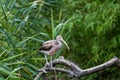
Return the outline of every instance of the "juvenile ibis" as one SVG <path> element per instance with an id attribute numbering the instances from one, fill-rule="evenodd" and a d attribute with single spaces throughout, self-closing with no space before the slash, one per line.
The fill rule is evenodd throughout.
<path id="1" fill-rule="evenodd" d="M 62 46 L 62 42 L 65 44 L 69 51 L 69 46 L 67 44 L 63 39 L 61 35 L 58 35 L 55 40 L 50 40 L 43 43 L 39 50 L 39 51 L 45 55 L 46 63 L 47 64 L 48 64 L 48 60 L 46 56 L 46 55 L 50 55 L 51 57 L 51 68 L 52 66 L 52 57 Z"/>

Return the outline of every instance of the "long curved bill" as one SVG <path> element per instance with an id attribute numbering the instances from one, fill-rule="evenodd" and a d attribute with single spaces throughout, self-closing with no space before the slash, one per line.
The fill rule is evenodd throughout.
<path id="1" fill-rule="evenodd" d="M 62 39 L 62 42 L 65 44 L 69 51 L 69 49 L 70 49 L 67 43 Z"/>

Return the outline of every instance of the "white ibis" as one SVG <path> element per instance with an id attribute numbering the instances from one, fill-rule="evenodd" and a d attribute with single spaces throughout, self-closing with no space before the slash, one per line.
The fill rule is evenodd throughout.
<path id="1" fill-rule="evenodd" d="M 62 46 L 62 41 L 67 47 L 69 51 L 69 46 L 67 44 L 63 39 L 61 35 L 58 35 L 55 40 L 51 40 L 44 42 L 39 50 L 40 50 L 40 52 L 45 54 L 46 63 L 48 64 L 48 61 L 46 55 L 51 55 L 51 68 L 52 66 L 52 57 Z"/>

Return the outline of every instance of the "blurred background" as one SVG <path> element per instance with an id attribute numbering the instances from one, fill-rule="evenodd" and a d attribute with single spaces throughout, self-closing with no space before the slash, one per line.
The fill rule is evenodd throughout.
<path id="1" fill-rule="evenodd" d="M 48 41 L 46 40 L 54 39 L 58 34 L 62 35 L 64 39 L 68 44 L 70 48 L 69 52 L 65 46 L 61 47 L 63 48 L 55 55 L 54 54 L 54 58 L 58 58 L 61 55 L 65 57 L 67 59 L 75 63 L 82 68 L 85 69 L 95 66 L 96 66 L 105 62 L 112 58 L 114 56 L 118 56 L 116 57 L 120 58 L 120 1 L 118 0 L 0 0 L 0 80 L 33 80 L 34 78 L 37 74 L 37 70 L 43 67 L 45 63 L 45 61 L 44 57 L 38 50 L 43 42 Z M 120 80 L 120 70 L 114 66 L 112 67 L 104 70 L 90 75 L 84 76 L 77 80 Z M 72 78 L 70 78 L 66 76 L 67 75 L 61 73 L 57 73 L 55 76 L 57 77 L 57 80 L 69 80 L 67 79 L 75 80 Z"/>

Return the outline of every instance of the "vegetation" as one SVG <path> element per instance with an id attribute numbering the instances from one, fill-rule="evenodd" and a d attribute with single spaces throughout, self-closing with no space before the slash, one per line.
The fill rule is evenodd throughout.
<path id="1" fill-rule="evenodd" d="M 108 60 L 114 56 L 120 57 L 120 49 L 119 51 L 120 43 L 120 22 L 119 24 L 120 16 L 120 1 L 118 0 L 0 0 L 0 80 L 33 80 L 37 73 L 37 70 L 42 67 L 45 63 L 45 61 L 44 57 L 38 50 L 41 44 L 45 41 L 50 39 L 54 39 L 56 35 L 61 34 L 70 47 L 69 51 L 64 47 L 53 57 L 56 58 L 60 55 L 62 55 L 66 58 L 74 62 L 83 68 L 88 68 L 102 63 Z M 83 77 L 79 80 L 119 80 L 120 78 L 120 72 L 115 68 L 110 68 L 92 75 Z M 59 78 L 63 77 L 61 75 L 60 73 Z"/>

